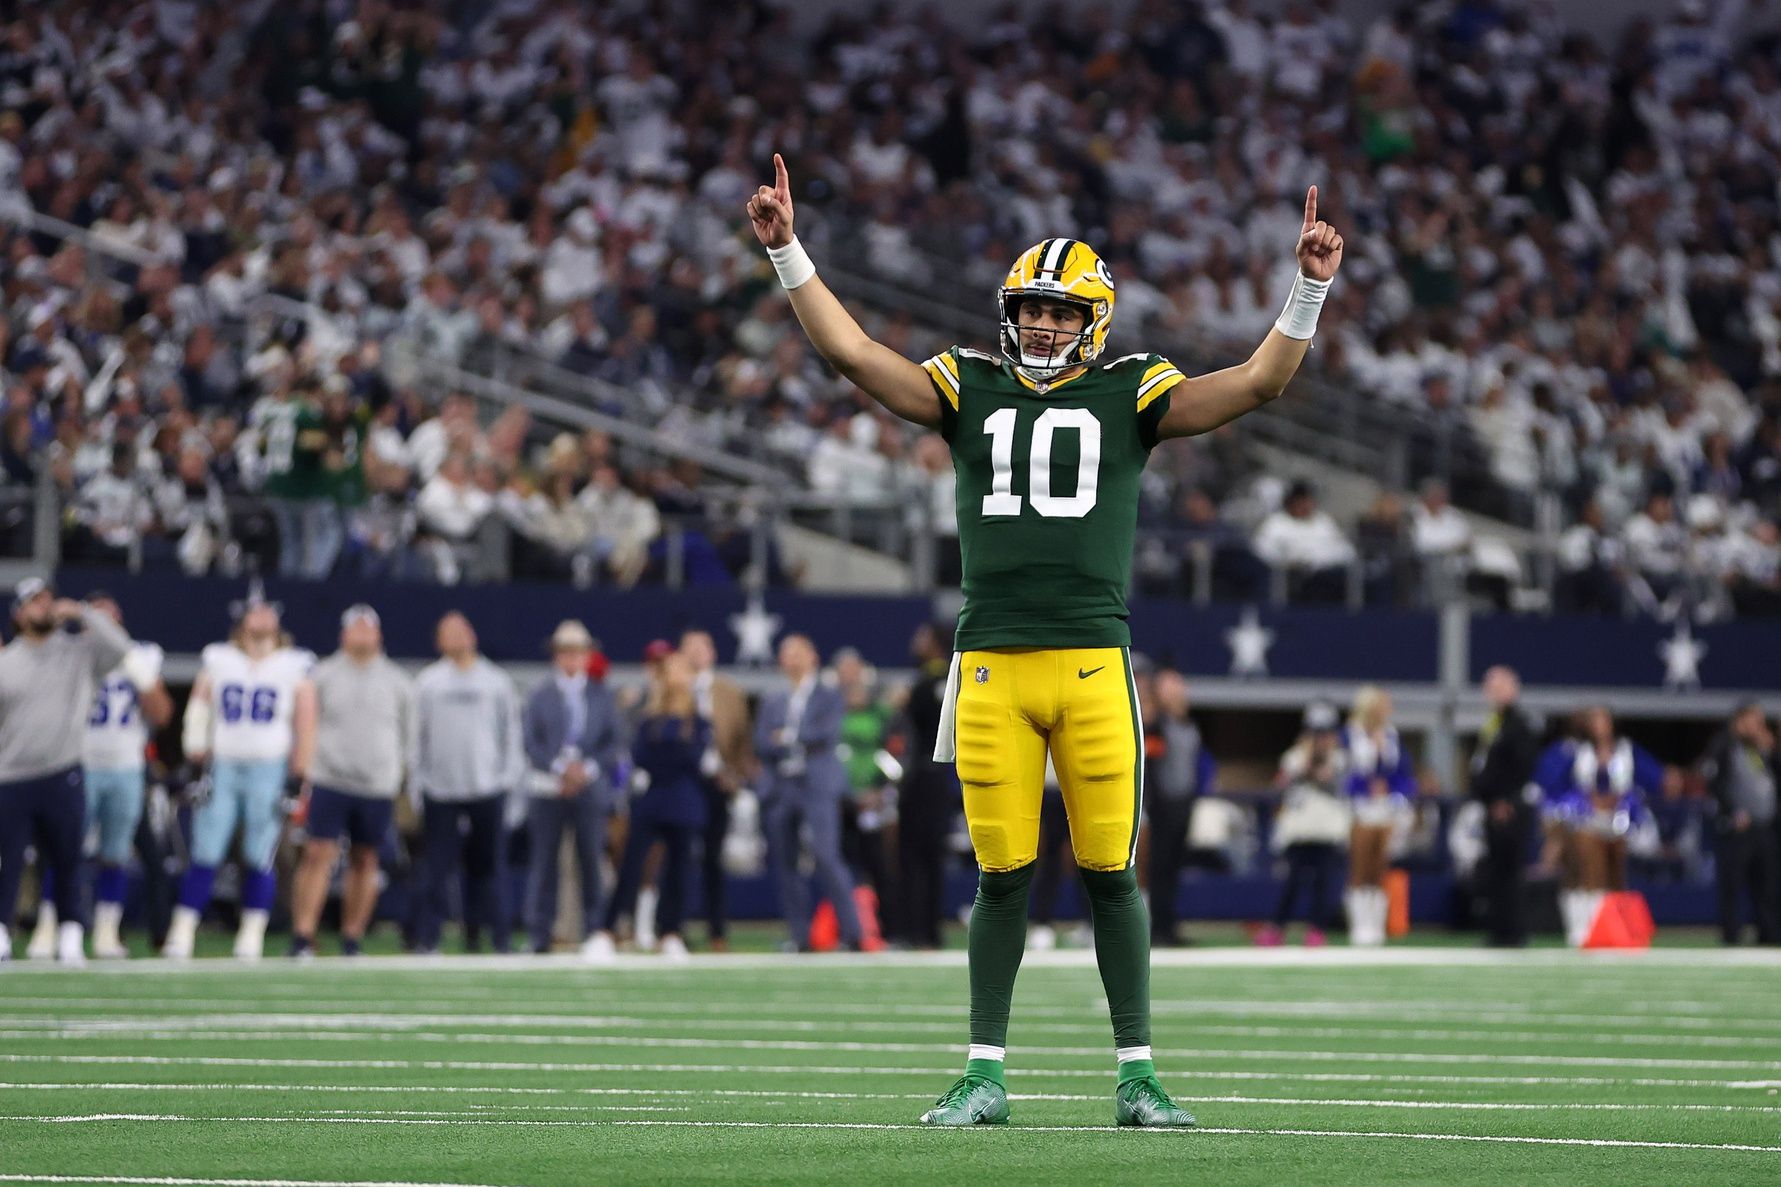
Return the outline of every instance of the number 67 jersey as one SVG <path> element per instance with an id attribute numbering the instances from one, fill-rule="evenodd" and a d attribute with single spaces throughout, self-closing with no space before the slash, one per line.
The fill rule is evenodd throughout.
<path id="1" fill-rule="evenodd" d="M 954 458 L 964 600 L 954 644 L 959 651 L 1013 647 L 1072 648 L 1129 646 L 1125 593 L 1131 572 L 1141 475 L 1182 372 L 1158 355 L 1132 354 L 1058 382 L 1035 383 L 1001 360 L 980 351 L 955 347 L 922 363 L 941 397 L 941 430 Z"/>
<path id="2" fill-rule="evenodd" d="M 232 642 L 208 645 L 201 654 L 201 665 L 211 684 L 213 735 L 211 755 L 222 761 L 254 761 L 287 759 L 293 741 L 292 718 L 296 688 L 308 675 L 316 659 L 311 651 L 281 646 L 257 661 Z"/>

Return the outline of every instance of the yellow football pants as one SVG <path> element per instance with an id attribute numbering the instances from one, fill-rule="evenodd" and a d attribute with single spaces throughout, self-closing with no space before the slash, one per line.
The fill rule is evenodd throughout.
<path id="1" fill-rule="evenodd" d="M 1135 859 L 1143 753 L 1137 701 L 1127 648 L 967 650 L 961 655 L 956 712 L 956 767 L 963 789 L 964 808 L 979 867 L 988 873 L 1017 869 L 1036 860 L 1040 836 L 1040 816 L 1048 751 L 1063 795 L 1076 863 L 1089 870 L 1114 871 L 1129 868 Z"/>

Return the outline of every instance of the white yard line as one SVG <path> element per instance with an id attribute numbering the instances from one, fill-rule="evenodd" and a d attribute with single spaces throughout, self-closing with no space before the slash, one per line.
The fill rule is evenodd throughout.
<path id="1" fill-rule="evenodd" d="M 405 1085 L 359 1086 L 278 1084 L 155 1083 L 151 1082 L 89 1083 L 0 1083 L 0 1090 L 172 1092 L 267 1091 L 282 1093 L 372 1094 L 593 1095 L 645 1098 L 703 1098 L 931 1101 L 933 1093 L 877 1093 L 739 1089 L 577 1088 L 543 1089 L 502 1086 L 446 1087 Z M 1675 1112 L 1781 1114 L 1781 1106 L 1675 1102 L 1657 1103 L 1442 1101 L 1327 1097 L 1284 1097 L 1241 1095 L 1174 1095 L 1180 1102 L 1285 1106 L 1319 1106 L 1435 1111 L 1582 1112 Z M 460 1110 L 312 1109 L 304 1113 L 377 1116 L 464 1116 L 474 1109 L 537 1112 L 609 1112 L 685 1111 L 692 1106 L 641 1105 L 468 1103 Z M 1063 1102 L 1095 1102 L 1107 1100 L 1107 1093 L 1009 1093 L 1010 1101 Z"/>
<path id="2" fill-rule="evenodd" d="M 607 1047 L 917 1054 L 955 1054 L 958 1043 L 907 1043 L 837 1040 L 746 1039 L 591 1035 L 404 1032 L 392 1034 L 378 1027 L 361 1030 L 302 1031 L 302 1041 L 374 1045 L 409 1044 Z M 1781 1060 L 1685 1059 L 1633 1056 L 1556 1055 L 1492 1053 L 1352 1051 L 1176 1047 L 1170 1053 L 1180 1060 L 1273 1060 L 1323 1062 L 1464 1064 L 1714 1070 L 1781 1071 Z M 119 1027 L 97 1029 L 0 1030 L 0 1039 L 112 1040 L 123 1038 L 145 1042 L 213 1042 L 291 1041 L 298 1036 L 251 1030 L 230 1031 Z M 1105 1057 L 1106 1046 L 1033 1046 L 1018 1047 L 1021 1056 Z"/>
<path id="3" fill-rule="evenodd" d="M 1406 1021 L 1461 1021 L 1487 1025 L 1600 1026 L 1602 1015 L 1549 1013 L 1539 1008 L 1477 1010 L 1461 1005 L 1448 1006 L 1308 1000 L 1284 1002 L 1220 999 L 1178 1000 L 1153 1000 L 1153 1016 L 1167 1024 L 1183 1015 L 1369 1021 L 1387 1026 Z M 744 1002 L 725 1002 L 725 1009 L 748 1009 L 747 1024 L 813 1029 L 837 1026 L 924 1029 L 962 1024 L 968 1013 L 963 997 L 956 1004 L 881 1002 L 827 1002 L 805 998 L 751 998 Z M 113 1011 L 102 1017 L 123 1019 L 151 1017 L 159 1023 L 183 1022 L 201 1007 L 241 1007 L 241 996 L 140 998 L 0 997 L 0 1006 L 15 1007 L 19 1013 L 0 1012 L 0 1018 L 13 1024 L 43 1018 L 44 1009 Z M 520 1024 L 587 1026 L 598 1021 L 572 1011 L 587 1004 L 582 999 L 526 999 L 540 1010 L 494 1015 L 448 1009 L 472 999 L 406 1000 L 418 1012 L 401 1018 L 432 1017 L 447 1025 L 494 1017 Z M 1781 1033 L 1781 1020 L 1676 1016 L 1675 1011 L 1687 1007 L 1706 1012 L 1723 1010 L 1723 1003 L 1668 1003 L 1668 1013 L 1637 1016 L 1639 1031 L 1726 1029 Z M 1022 1004 L 1018 1013 L 1024 1028 L 1048 1030 L 1104 1029 L 1104 1001 L 1085 998 L 1080 1005 Z M 376 1012 L 390 1004 L 388 999 L 250 998 L 269 1009 L 310 1010 L 305 1016 L 326 1020 Z M 684 1025 L 708 1025 L 712 1002 L 648 999 L 626 1000 L 623 1008 L 636 1019 Z M 1092 1018 L 1080 1023 L 1031 1023 L 1031 1018 Z M 950 1020 L 930 1023 L 883 1020 L 911 1016 Z M 1583 1037 L 1576 1031 L 1560 1031 L 1558 1037 Z M 1742 1044 L 1745 1036 L 1715 1036 Z M 476 1001 L 499 1000 L 492 994 L 477 996 Z M 797 1017 L 774 1018 L 775 1010 Z M 682 1020 L 681 1015 L 706 1016 Z"/>
<path id="4" fill-rule="evenodd" d="M 216 1117 L 145 1113 L 94 1113 L 82 1114 L 0 1116 L 0 1120 L 65 1125 L 114 1122 L 165 1124 L 326 1124 L 416 1126 L 473 1126 L 519 1128 L 611 1128 L 632 1127 L 803 1130 L 951 1132 L 911 1123 L 747 1121 L 660 1119 L 512 1119 L 469 1117 L 447 1118 L 242 1116 Z M 1699 1143 L 1649 1140 L 1377 1131 L 1205 1127 L 1176 1133 L 1255 1136 L 1448 1141 L 1602 1148 L 1625 1148 L 1781 1154 L 1781 1146 L 1728 1143 Z M 1050 1133 L 1125 1132 L 1117 1126 L 1019 1126 L 1004 1130 L 999 1127 L 971 1127 L 989 1131 L 1020 1134 Z M 1144 1133 L 1168 1132 L 1139 1129 Z"/>
<path id="5" fill-rule="evenodd" d="M 680 1064 L 676 1063 L 546 1063 L 511 1061 L 304 1059 L 268 1057 L 38 1054 L 0 1053 L 0 1063 L 121 1066 L 165 1066 L 312 1069 L 493 1071 L 556 1074 L 751 1074 L 956 1077 L 959 1067 L 886 1067 L 851 1065 Z M 1274 1083 L 1348 1083 L 1597 1087 L 1643 1087 L 1754 1090 L 1781 1089 L 1781 1081 L 1589 1076 L 1504 1076 L 1216 1070 L 1182 1066 L 1165 1059 L 1165 1073 L 1179 1078 Z M 1014 1075 L 1038 1078 L 1109 1078 L 1108 1069 L 1061 1069 L 1025 1067 L 1016 1062 Z"/>
<path id="6" fill-rule="evenodd" d="M 657 972 L 680 975 L 707 970 L 741 971 L 799 969 L 807 971 L 964 968 L 966 955 L 962 950 L 926 953 L 826 954 L 693 954 L 687 961 L 668 966 L 657 956 L 624 954 L 596 971 L 572 954 L 529 955 L 377 956 L 347 960 L 323 959 L 301 967 L 283 961 L 235 962 L 223 958 L 175 962 L 156 957 L 96 964 L 78 973 L 84 979 L 145 975 L 209 975 L 220 969 L 261 977 L 313 976 L 331 979 L 395 971 L 433 974 L 444 971 L 506 972 L 510 971 Z M 1561 967 L 1604 972 L 1632 967 L 1680 969 L 1781 969 L 1781 951 L 1768 949 L 1658 948 L 1642 951 L 1575 952 L 1557 949 L 1409 948 L 1356 949 L 1336 946 L 1319 949 L 1204 948 L 1155 951 L 1152 966 L 1159 969 L 1261 968 L 1272 969 L 1383 968 L 1431 969 L 1481 966 L 1511 970 Z M 1095 970 L 1093 950 L 1072 949 L 1026 955 L 1024 967 Z M 9 974 L 52 976 L 67 973 L 48 962 L 17 962 Z"/>
<path id="7" fill-rule="evenodd" d="M 442 1026 L 545 1027 L 572 1030 L 662 1029 L 735 1031 L 751 1029 L 806 1033 L 870 1030 L 958 1035 L 965 1021 L 941 1023 L 886 1020 L 846 1021 L 719 1016 L 653 1019 L 637 1016 L 421 1013 L 224 1013 L 145 1017 L 47 1017 L 0 1013 L 0 1021 L 13 1032 L 37 1030 L 66 1034 L 83 1030 L 98 1033 L 133 1032 L 151 1023 L 155 1032 L 183 1030 L 223 1033 L 230 1027 L 300 1032 L 366 1030 L 388 1033 Z M 1356 1038 L 1374 1042 L 1395 1040 L 1488 1043 L 1532 1043 L 1547 1045 L 1559 1040 L 1606 1045 L 1723 1048 L 1743 1050 L 1767 1044 L 1781 1046 L 1781 1034 L 1772 1039 L 1749 1035 L 1711 1034 L 1661 1035 L 1632 1030 L 1586 1032 L 1547 1030 L 1519 1031 L 1467 1028 L 1430 1028 L 1271 1026 L 1192 1023 L 1178 1028 L 1189 1034 L 1252 1038 Z M 1022 1032 L 1102 1035 L 1108 1027 L 1103 1019 L 1078 1023 L 1017 1023 Z"/>
<path id="8" fill-rule="evenodd" d="M 147 1187 L 480 1187 L 475 1184 L 452 1184 L 373 1180 L 266 1179 L 93 1175 L 77 1175 L 0 1173 L 0 1183 L 87 1184 L 143 1185 Z"/>

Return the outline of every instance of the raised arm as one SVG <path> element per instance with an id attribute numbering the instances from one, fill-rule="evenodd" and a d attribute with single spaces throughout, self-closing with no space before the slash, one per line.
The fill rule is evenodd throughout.
<path id="1" fill-rule="evenodd" d="M 781 154 L 774 154 L 775 185 L 761 186 L 746 205 L 754 233 L 769 253 L 797 316 L 812 345 L 836 370 L 898 417 L 928 427 L 938 427 L 941 417 L 940 398 L 922 367 L 870 338 L 816 274 L 814 266 L 793 233 L 793 207 L 787 170 Z"/>
<path id="2" fill-rule="evenodd" d="M 1174 388 L 1168 412 L 1157 425 L 1159 438 L 1190 436 L 1208 432 L 1275 399 L 1294 375 L 1308 350 L 1321 305 L 1342 259 L 1343 239 L 1331 225 L 1317 218 L 1317 188 L 1313 185 L 1307 192 L 1300 238 L 1296 250 L 1300 270 L 1283 312 L 1262 343 L 1245 363 L 1184 381 Z"/>

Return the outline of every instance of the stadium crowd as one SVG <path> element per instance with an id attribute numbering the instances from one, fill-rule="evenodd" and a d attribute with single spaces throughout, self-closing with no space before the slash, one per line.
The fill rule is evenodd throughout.
<path id="1" fill-rule="evenodd" d="M 1781 598 L 1781 278 L 1772 177 L 1781 148 L 1781 71 L 1773 37 L 1743 38 L 1744 2 L 1684 0 L 1664 22 L 1629 21 L 1611 47 L 1558 27 L 1543 7 L 1502 0 L 1409 5 L 1362 28 L 1312 0 L 1007 10 L 965 32 L 928 15 L 839 13 L 808 25 L 767 4 L 628 6 L 528 0 L 499 4 L 59 2 L 17 9 L 0 40 L 0 211 L 6 212 L 0 468 L 15 491 L 46 470 L 63 494 L 68 555 L 205 569 L 256 549 L 286 572 L 364 571 L 447 581 L 513 574 L 585 581 L 652 579 L 664 570 L 663 519 L 692 524 L 706 579 L 728 579 L 747 564 L 730 523 L 707 519 L 698 467 L 633 458 L 598 434 L 544 441 L 519 410 L 478 424 L 475 405 L 395 366 L 403 355 L 570 389 L 605 411 L 772 464 L 833 500 L 929 506 L 942 534 L 952 513 L 946 449 L 887 420 L 817 365 L 741 229 L 740 206 L 773 148 L 798 160 L 813 247 L 912 300 L 877 299 L 878 336 L 915 356 L 944 343 L 925 298 L 988 295 L 1021 247 L 1064 226 L 1093 239 L 1120 279 L 1120 339 L 1214 357 L 1258 336 L 1279 304 L 1293 194 L 1317 177 L 1355 241 L 1314 368 L 1440 439 L 1470 439 L 1490 457 L 1488 491 L 1467 480 L 1452 497 L 1520 517 L 1539 491 L 1562 496 L 1558 604 L 1572 609 L 1774 613 Z M 1220 591 L 1253 590 L 1260 565 L 1293 570 L 1293 596 L 1324 597 L 1349 566 L 1375 601 L 1418 597 L 1417 567 L 1474 568 L 1485 583 L 1523 580 L 1520 563 L 1450 507 L 1446 488 L 1391 493 L 1348 528 L 1241 464 L 1245 438 L 1233 432 L 1165 448 L 1149 496 L 1150 584 L 1174 589 L 1186 540 L 1212 543 Z M 36 213 L 86 230 L 98 251 L 18 220 Z M 308 304 L 311 312 L 255 320 L 266 294 Z M 15 498 L 8 530 L 30 530 Z"/>
<path id="2" fill-rule="evenodd" d="M 232 900 L 238 957 L 258 959 L 268 930 L 289 914 L 292 956 L 311 956 L 334 898 L 343 952 L 355 954 L 377 918 L 393 920 L 408 951 L 437 952 L 457 918 L 466 950 L 574 948 L 596 962 L 627 946 L 676 958 L 688 953 L 688 919 L 702 918 L 708 948 L 727 950 L 734 878 L 768 874 L 789 950 L 942 946 L 950 872 L 970 861 L 953 767 L 932 760 L 952 656 L 946 629 L 924 624 L 910 641 L 914 682 L 893 688 L 849 649 L 824 658 L 802 634 L 779 639 L 778 672 L 751 697 L 719 666 L 711 635 L 695 627 L 643 651 L 641 683 L 614 681 L 609 660 L 582 622 L 564 621 L 547 638 L 551 667 L 527 689 L 479 654 L 474 624 L 455 611 L 436 624 L 438 659 L 412 678 L 384 655 L 380 615 L 365 604 L 344 612 L 336 652 L 320 662 L 282 630 L 279 607 L 249 594 L 226 641 L 209 647 L 181 710 L 165 686 L 160 649 L 127 637 L 123 610 L 105 593 L 71 603 L 34 578 L 14 592 L 15 641 L 0 652 L 0 762 L 47 798 L 9 795 L 0 825 L 0 960 L 30 846 L 42 887 L 30 955 L 81 962 L 89 916 L 94 956 L 127 957 L 126 920 L 174 958 L 192 957 L 214 896 Z M 1182 944 L 1181 917 L 1241 910 L 1258 944 L 1281 944 L 1305 895 L 1303 942 L 1318 947 L 1344 919 L 1351 944 L 1384 944 L 1392 886 L 1410 871 L 1453 875 L 1459 917 L 1486 924 L 1491 944 L 1526 944 L 1533 904 L 1554 902 L 1569 943 L 1584 943 L 1603 896 L 1630 885 L 1718 883 L 1722 939 L 1739 943 L 1746 905 L 1760 943 L 1781 942 L 1781 746 L 1761 705 L 1740 705 L 1689 770 L 1661 763 L 1594 706 L 1547 730 L 1521 709 L 1515 673 L 1492 668 L 1481 687 L 1489 709 L 1464 786 L 1443 786 L 1396 727 L 1391 697 L 1376 686 L 1359 689 L 1349 712 L 1313 703 L 1271 780 L 1253 753 L 1215 754 L 1194 716 L 1187 679 L 1134 654 L 1146 757 L 1139 856 L 1157 945 Z M 1055 947 L 1061 890 L 1072 862 L 1063 796 L 1048 773 L 1030 944 Z M 70 725 L 52 727 L 81 761 L 65 771 L 43 743 L 61 701 Z M 1332 890 L 1347 868 L 1341 913 Z"/>

